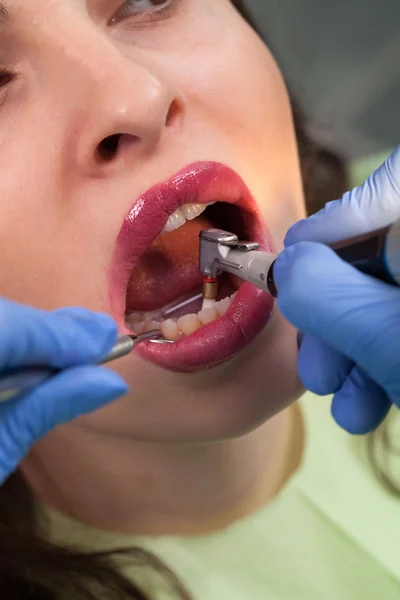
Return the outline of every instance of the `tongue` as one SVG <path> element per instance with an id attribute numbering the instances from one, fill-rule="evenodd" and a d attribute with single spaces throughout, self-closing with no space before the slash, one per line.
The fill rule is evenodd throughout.
<path id="1" fill-rule="evenodd" d="M 183 296 L 199 290 L 201 285 L 201 278 L 198 269 L 199 234 L 202 229 L 211 227 L 210 223 L 204 216 L 200 216 L 172 232 L 160 235 L 142 257 L 140 261 L 133 271 L 128 284 L 126 303 L 127 312 L 153 311 L 159 309 Z"/>

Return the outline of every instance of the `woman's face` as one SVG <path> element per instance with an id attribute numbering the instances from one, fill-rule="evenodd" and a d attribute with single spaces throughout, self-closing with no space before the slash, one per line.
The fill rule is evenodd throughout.
<path id="1" fill-rule="evenodd" d="M 130 327 L 138 333 L 156 316 L 165 321 L 165 305 L 198 292 L 197 258 L 198 232 L 213 225 L 257 240 L 265 246 L 280 249 L 285 232 L 304 212 L 296 144 L 287 92 L 272 56 L 228 0 L 52 0 L 7 0 L 9 18 L 3 17 L 0 36 L 0 62 L 5 74 L 0 77 L 0 249 L 3 259 L 0 273 L 1 293 L 6 297 L 46 309 L 77 305 L 111 314 L 125 332 L 124 313 L 138 313 L 129 317 Z M 297 350 L 295 333 L 272 306 L 269 297 L 245 284 L 224 316 L 215 322 L 216 312 L 161 326 L 175 340 L 208 320 L 214 321 L 175 344 L 143 346 L 132 355 L 113 364 L 131 386 L 130 395 L 72 425 L 137 439 L 192 441 L 221 439 L 246 433 L 289 404 L 300 393 L 295 368 Z M 193 214 L 192 203 L 207 204 L 220 201 L 200 217 L 158 238 L 170 215 L 183 204 L 183 214 Z M 222 298 L 239 285 L 226 278 L 220 289 Z M 176 226 L 183 221 L 179 210 L 169 222 Z"/>

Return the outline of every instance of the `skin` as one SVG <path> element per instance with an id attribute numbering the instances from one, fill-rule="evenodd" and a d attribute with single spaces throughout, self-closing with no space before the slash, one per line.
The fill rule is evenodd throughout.
<path id="1" fill-rule="evenodd" d="M 122 0 L 8 0 L 13 20 L 0 34 L 0 58 L 6 69 L 19 75 L 0 91 L 0 189 L 1 193 L 0 250 L 6 258 L 0 273 L 2 295 L 46 309 L 75 305 L 110 313 L 106 276 L 115 242 L 125 214 L 139 194 L 195 160 L 214 160 L 230 165 L 243 177 L 255 197 L 278 250 L 289 226 L 303 216 L 304 206 L 298 158 L 287 91 L 272 55 L 227 0 L 180 0 L 172 12 L 151 22 L 147 8 L 152 2 L 143 2 L 143 14 L 108 24 L 122 6 Z M 296 373 L 296 333 L 277 312 L 260 337 L 239 357 L 216 369 L 196 375 L 172 374 L 134 356 L 120 361 L 116 367 L 133 389 L 128 396 L 98 412 L 57 429 L 38 444 L 21 467 L 34 492 L 46 503 L 93 525 L 133 533 L 194 533 L 212 530 L 252 511 L 273 496 L 297 465 L 301 444 L 292 445 L 302 428 L 290 406 L 301 392 Z M 110 162 L 99 158 L 96 151 L 103 138 L 118 133 L 124 134 L 119 153 Z"/>

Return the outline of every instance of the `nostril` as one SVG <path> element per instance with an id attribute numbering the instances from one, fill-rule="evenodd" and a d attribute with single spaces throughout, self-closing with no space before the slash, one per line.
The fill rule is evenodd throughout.
<path id="1" fill-rule="evenodd" d="M 165 121 L 165 126 L 168 127 L 172 126 L 178 117 L 181 110 L 181 108 L 179 104 L 175 99 L 171 104 L 168 111 Z"/>
<path id="2" fill-rule="evenodd" d="M 98 146 L 98 154 L 101 159 L 107 162 L 113 160 L 116 156 L 118 152 L 119 143 L 122 136 L 122 134 L 115 134 L 105 138 Z"/>

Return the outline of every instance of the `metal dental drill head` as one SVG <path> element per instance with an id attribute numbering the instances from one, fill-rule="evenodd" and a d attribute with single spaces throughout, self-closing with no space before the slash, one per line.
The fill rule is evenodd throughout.
<path id="1" fill-rule="evenodd" d="M 218 229 L 209 229 L 200 231 L 199 271 L 206 277 L 216 278 L 220 271 L 232 272 L 237 274 L 238 266 L 227 260 L 229 254 L 231 250 L 236 250 L 242 252 L 247 252 L 259 249 L 259 244 L 251 242 L 241 242 L 235 234 Z M 229 271 L 230 266 L 233 270 Z"/>
<path id="2" fill-rule="evenodd" d="M 209 229 L 200 231 L 199 270 L 205 278 L 216 278 L 220 272 L 227 272 L 235 275 L 276 296 L 276 290 L 273 279 L 273 266 L 276 256 L 270 252 L 259 251 L 259 243 L 240 241 L 237 235 L 218 229 Z"/>

